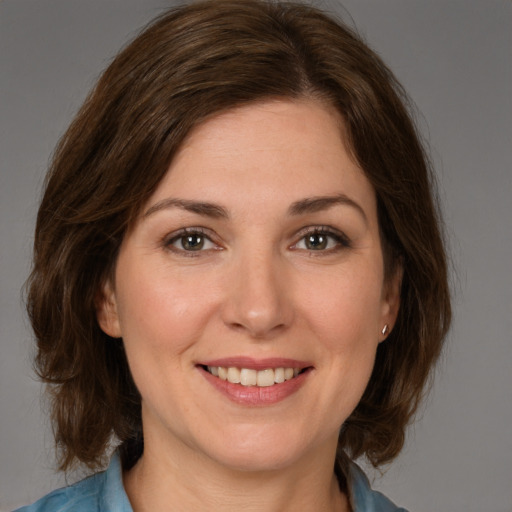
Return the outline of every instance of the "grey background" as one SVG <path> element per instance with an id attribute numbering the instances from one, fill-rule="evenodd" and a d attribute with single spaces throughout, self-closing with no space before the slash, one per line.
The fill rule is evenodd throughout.
<path id="1" fill-rule="evenodd" d="M 415 427 L 410 430 L 406 450 L 382 477 L 375 474 L 375 486 L 412 512 L 512 512 L 512 270 L 512 3 L 504 0 L 387 0 L 348 0 L 343 3 L 361 33 L 376 48 L 408 90 L 422 113 L 418 121 L 432 148 L 432 158 L 437 169 L 454 267 L 455 321 L 433 391 Z M 40 387 L 31 373 L 32 341 L 20 297 L 20 289 L 28 272 L 33 225 L 41 184 L 51 151 L 96 78 L 122 44 L 136 34 L 138 28 L 171 3 L 162 0 L 3 0 L 0 4 L 0 387 L 0 511 L 34 500 L 65 480 L 53 472 L 51 435 L 40 399 Z M 340 3 L 326 0 L 317 4 L 343 13 Z"/>

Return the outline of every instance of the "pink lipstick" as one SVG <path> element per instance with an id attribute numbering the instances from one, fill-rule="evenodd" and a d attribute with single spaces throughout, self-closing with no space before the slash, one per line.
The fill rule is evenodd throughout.
<path id="1" fill-rule="evenodd" d="M 309 362 L 286 358 L 276 358 L 256 359 L 240 356 L 205 361 L 196 366 L 207 381 L 220 392 L 231 400 L 241 405 L 256 406 L 261 406 L 273 404 L 285 399 L 299 390 L 306 381 L 313 369 Z"/>

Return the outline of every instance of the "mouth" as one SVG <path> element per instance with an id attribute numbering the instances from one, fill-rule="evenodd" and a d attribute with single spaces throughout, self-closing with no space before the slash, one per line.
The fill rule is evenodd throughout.
<path id="1" fill-rule="evenodd" d="M 246 387 L 268 387 L 277 386 L 286 382 L 294 379 L 311 369 L 311 367 L 283 367 L 267 368 L 259 370 L 255 369 L 232 366 L 221 366 L 199 365 L 202 369 L 220 380 Z"/>

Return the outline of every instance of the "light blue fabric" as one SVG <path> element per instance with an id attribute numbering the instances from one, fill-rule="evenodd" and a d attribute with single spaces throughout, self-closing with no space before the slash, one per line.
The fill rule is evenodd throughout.
<path id="1" fill-rule="evenodd" d="M 123 486 L 120 456 L 116 452 L 112 458 L 109 466 L 106 471 L 98 473 L 75 484 L 52 492 L 31 505 L 16 510 L 15 512 L 133 512 Z"/>
<path id="2" fill-rule="evenodd" d="M 350 499 L 354 512 L 407 512 L 406 509 L 397 507 L 387 498 L 379 492 L 372 490 L 365 474 L 355 463 L 351 463 L 349 470 L 348 485 Z"/>
<path id="3" fill-rule="evenodd" d="M 19 509 L 13 512 L 133 512 L 127 496 L 123 488 L 120 458 L 116 452 L 112 458 L 108 469 L 104 472 L 98 473 L 73 485 L 54 491 L 33 504 Z M 368 480 L 363 472 L 356 464 L 351 464 L 348 480 L 351 503 L 355 512 L 408 512 L 404 509 L 396 507 L 393 503 L 380 493 L 371 490 Z"/>

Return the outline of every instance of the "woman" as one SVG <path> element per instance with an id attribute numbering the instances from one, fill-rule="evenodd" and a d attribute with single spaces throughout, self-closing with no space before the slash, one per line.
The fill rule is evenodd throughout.
<path id="1" fill-rule="evenodd" d="M 107 471 L 51 494 L 25 510 L 263 510 L 402 511 L 372 489 L 353 460 L 364 455 L 375 467 L 391 461 L 403 447 L 405 427 L 416 410 L 450 323 L 450 309 L 445 256 L 427 160 L 406 107 L 404 91 L 380 59 L 346 27 L 313 8 L 302 5 L 222 0 L 195 4 L 167 12 L 122 51 L 105 72 L 58 147 L 47 180 L 36 228 L 34 266 L 28 285 L 28 309 L 38 342 L 37 367 L 51 394 L 56 438 L 63 471 L 78 463 L 100 470 L 116 445 Z"/>

